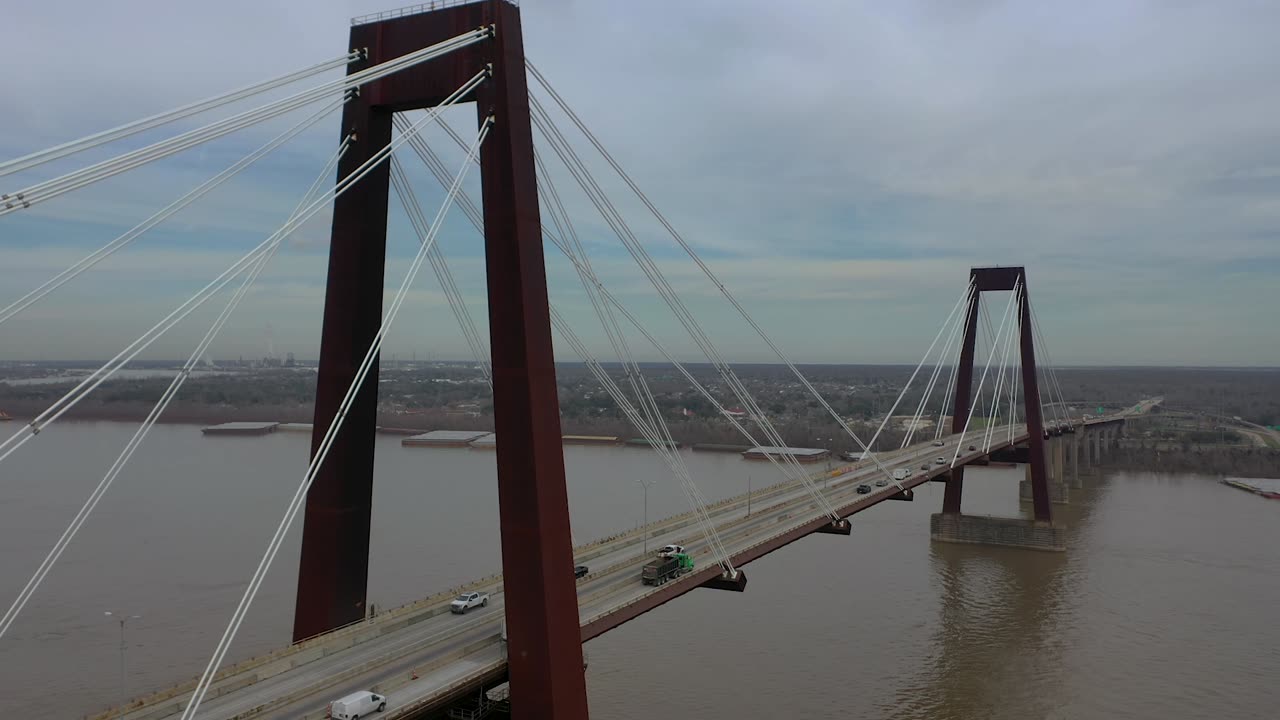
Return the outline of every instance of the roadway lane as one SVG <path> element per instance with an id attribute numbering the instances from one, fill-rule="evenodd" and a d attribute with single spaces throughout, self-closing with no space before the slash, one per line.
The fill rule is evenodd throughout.
<path id="1" fill-rule="evenodd" d="M 498 637 L 505 599 L 494 583 L 482 590 L 491 592 L 490 605 L 461 616 L 443 613 L 377 639 L 352 646 L 202 703 L 200 718 L 267 717 L 297 717 L 322 712 L 328 701 L 349 691 L 406 679 L 415 668 L 428 668 L 489 637 L 490 643 L 449 664 L 478 673 L 500 657 Z M 597 548 L 588 548 L 578 555 L 578 562 L 589 563 L 595 571 L 578 583 L 581 620 L 585 622 L 658 589 L 639 582 L 640 567 L 650 558 L 642 554 L 643 539 L 637 532 Z M 798 523 L 820 515 L 814 498 L 801 483 L 785 482 L 752 493 L 753 515 L 745 517 L 746 496 L 737 498 L 709 511 L 725 544 L 732 553 L 758 541 L 768 529 L 782 530 L 794 526 L 793 522 L 778 523 L 779 515 L 788 515 Z M 825 479 L 827 498 L 837 506 L 861 497 L 868 501 L 882 492 L 897 492 L 895 487 L 874 488 L 879 492 L 858 497 L 855 486 L 881 475 L 872 463 L 866 463 L 838 477 Z M 662 531 L 671 521 L 659 521 L 659 534 L 649 539 L 650 548 L 672 543 L 686 545 L 700 567 L 713 562 L 697 524 Z M 423 672 L 418 683 L 389 692 L 389 711 L 436 692 L 469 672 Z M 954 439 L 941 448 L 926 443 L 880 458 L 887 467 L 909 466 L 915 468 L 939 455 L 950 458 L 955 448 Z M 147 714 L 142 708 L 124 717 L 140 718 Z M 356 674 L 352 670 L 370 664 L 378 667 Z M 814 481 L 820 489 L 825 480 Z M 473 656 L 490 662 L 475 662 Z M 176 717 L 177 713 L 154 717 Z"/>

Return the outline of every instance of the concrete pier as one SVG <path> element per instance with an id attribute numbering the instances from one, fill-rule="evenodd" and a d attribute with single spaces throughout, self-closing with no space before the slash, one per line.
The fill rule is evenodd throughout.
<path id="1" fill-rule="evenodd" d="M 1051 439 L 1048 445 L 1048 449 L 1050 453 L 1050 460 L 1051 470 L 1050 479 L 1051 483 L 1065 484 L 1066 477 L 1065 470 L 1065 447 L 1066 439 L 1062 436 L 1058 436 Z"/>
<path id="2" fill-rule="evenodd" d="M 1080 439 L 1082 470 L 1087 473 L 1090 472 L 1093 464 L 1093 459 L 1091 447 L 1092 432 L 1086 429 L 1082 429 L 1079 434 Z"/>
<path id="3" fill-rule="evenodd" d="M 1083 488 L 1083 483 L 1080 472 L 1080 446 L 1082 433 L 1078 432 L 1069 435 L 1068 450 L 1070 457 L 1070 471 L 1067 483 L 1071 488 Z"/>
<path id="4" fill-rule="evenodd" d="M 1049 470 L 1047 483 L 1051 502 L 1057 504 L 1068 504 L 1070 495 L 1067 484 L 1062 481 L 1061 465 L 1058 461 L 1061 457 L 1062 444 L 1059 442 L 1060 438 L 1054 438 L 1046 443 L 1047 466 Z M 1031 480 L 1031 470 L 1029 464 L 1024 466 L 1024 479 L 1019 482 L 1019 496 L 1021 501 L 1028 502 L 1033 500 Z"/>
<path id="5" fill-rule="evenodd" d="M 1051 502 L 1055 504 L 1069 504 L 1070 493 L 1068 487 L 1064 482 L 1048 482 L 1048 488 Z M 1028 478 L 1019 482 L 1019 496 L 1021 501 L 1026 502 L 1031 502 L 1033 498 L 1031 482 Z"/>
<path id="6" fill-rule="evenodd" d="M 938 513 L 930 515 L 931 538 L 935 541 L 1013 547 L 1056 552 L 1065 551 L 1065 528 L 1024 519 L 966 515 L 957 513 Z"/>

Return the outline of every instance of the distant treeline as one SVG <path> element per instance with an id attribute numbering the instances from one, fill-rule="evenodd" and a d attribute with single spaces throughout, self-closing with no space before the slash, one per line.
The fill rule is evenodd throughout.
<path id="1" fill-rule="evenodd" d="M 1056 374 L 1064 396 L 1078 412 L 1092 411 L 1095 404 L 1117 409 L 1151 396 L 1164 395 L 1167 404 L 1268 425 L 1280 425 L 1280 371 L 1257 369 L 1128 368 L 1060 368 Z M 190 378 L 162 419 L 172 422 L 219 422 L 229 420 L 311 421 L 316 378 L 313 371 L 259 369 Z M 493 405 L 489 389 L 475 369 L 466 365 L 399 367 L 383 367 L 378 388 L 381 425 L 418 429 L 491 429 Z M 781 365 L 742 364 L 733 369 L 789 445 L 828 448 L 836 452 L 860 449 L 820 403 Z M 802 372 L 862 440 L 869 441 L 913 370 L 913 366 L 805 365 Z M 644 363 L 643 372 L 674 437 L 681 442 L 743 444 L 746 440 L 684 377 L 669 365 Z M 560 364 L 556 368 L 564 433 L 634 437 L 639 434 L 582 365 Z M 71 417 L 109 419 L 141 419 L 170 381 L 166 378 L 109 381 L 73 411 Z M 44 409 L 69 389 L 67 383 L 14 385 L 0 382 L 0 410 L 28 418 Z M 706 365 L 690 364 L 688 369 L 728 409 L 740 405 L 717 370 Z M 913 415 L 931 368 L 926 368 L 894 410 L 895 415 Z M 903 430 L 887 426 L 875 444 L 877 450 L 897 448 L 903 439 Z M 947 375 L 945 371 L 926 408 L 926 414 L 938 418 Z M 11 377 L 48 375 L 52 368 L 21 366 L 4 370 Z M 608 369 L 629 394 L 629 384 L 616 365 Z M 757 442 L 770 443 L 757 427 L 750 428 Z M 1051 396 L 1046 387 L 1040 388 L 1046 403 Z M 1189 439 L 1209 441 L 1208 434 Z M 932 427 L 922 433 L 932 438 Z"/>
<path id="2" fill-rule="evenodd" d="M 1168 407 L 1175 408 L 1189 408 L 1229 417 L 1237 416 L 1254 423 L 1271 426 L 1280 425 L 1280 370 L 1271 369 L 1223 368 L 1063 368 L 1057 372 L 1064 396 L 1068 399 L 1124 404 L 1139 398 L 1163 396 Z"/>
<path id="3" fill-rule="evenodd" d="M 1189 472 L 1201 474 L 1223 476 L 1280 478 L 1280 450 L 1265 448 L 1195 446 L 1188 448 L 1159 448 L 1125 443 L 1108 453 L 1104 460 L 1104 466 L 1109 469 L 1141 470 L 1167 472 Z"/>

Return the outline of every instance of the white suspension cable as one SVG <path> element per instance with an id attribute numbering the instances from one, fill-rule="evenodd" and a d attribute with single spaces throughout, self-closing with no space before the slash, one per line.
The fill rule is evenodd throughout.
<path id="1" fill-rule="evenodd" d="M 594 272 L 588 256 L 554 185 L 535 148 L 535 164 L 544 179 L 537 185 L 556 226 L 566 230 L 577 254 L 569 256 L 574 263 L 582 284 L 617 356 L 623 364 L 627 379 L 640 403 L 644 413 L 643 421 L 664 451 L 674 475 L 680 480 L 687 498 L 702 522 L 704 535 L 709 545 L 717 552 L 722 568 L 732 576 L 736 575 L 729 552 L 723 545 L 706 506 L 707 502 L 694 480 L 683 458 L 676 449 L 674 439 L 643 373 L 635 362 L 626 339 L 610 306 L 598 296 Z M 572 333 L 567 324 L 561 331 Z M 625 400 L 625 395 L 619 393 L 620 399 Z M 634 416 L 633 424 L 641 418 Z"/>
<path id="2" fill-rule="evenodd" d="M 1002 348 L 1007 347 L 1008 339 L 1012 334 L 1013 327 L 999 339 L 993 337 L 991 349 L 991 362 L 995 363 L 997 368 L 992 387 L 992 402 L 987 412 L 987 423 L 982 429 L 980 444 L 985 447 L 988 435 L 995 426 L 997 420 L 1001 415 L 999 397 L 999 388 L 1004 376 L 1004 362 L 995 359 L 1002 356 Z"/>
<path id="3" fill-rule="evenodd" d="M 648 278 L 656 290 L 742 403 L 755 422 L 779 449 L 787 463 L 794 465 L 814 498 L 836 522 L 840 516 L 802 470 L 778 432 L 723 358 L 648 254 L 639 242 L 585 167 L 542 108 L 536 97 L 530 95 L 531 119 L 552 146 L 556 153 Z"/>
<path id="4" fill-rule="evenodd" d="M 1038 388 L 1042 388 L 1040 395 L 1040 402 L 1042 410 L 1042 423 L 1047 429 L 1052 425 L 1056 425 L 1059 420 L 1059 413 L 1051 380 L 1047 367 L 1043 367 L 1037 362 L 1037 376 Z M 1037 339 L 1034 343 L 1039 357 L 1044 357 L 1044 349 Z"/>
<path id="5" fill-rule="evenodd" d="M 574 266 L 581 275 L 586 275 L 602 299 L 610 303 L 639 331 L 682 373 L 695 389 L 717 409 L 753 446 L 762 445 L 751 434 L 688 370 L 683 364 L 676 360 L 620 302 L 610 294 L 586 262 L 585 257 L 581 259 L 544 223 L 542 229 L 544 237 L 552 242 Z M 443 184 L 447 182 L 447 177 L 442 176 L 443 165 L 438 157 L 421 136 L 416 136 L 409 143 Z M 459 194 L 458 202 L 478 232 L 483 235 L 483 221 L 480 212 L 466 192 Z M 633 420 L 624 405 L 630 405 L 623 394 L 624 401 L 619 406 L 654 449 L 661 452 L 664 443 L 657 442 L 656 431 L 643 428 Z M 598 379 L 612 397 L 616 393 L 621 394 L 621 390 L 601 365 Z M 560 204 L 559 211 L 548 209 L 553 221 L 561 229 L 569 218 Z M 772 454 L 766 454 L 768 461 L 786 477 L 793 479 L 790 469 L 782 466 Z M 454 130 L 441 120 L 441 126 L 454 137 L 460 140 Z M 694 497 L 703 497 L 695 483 L 691 483 Z M 729 572 L 733 572 L 731 563 L 722 563 Z M 701 517 L 695 502 L 691 508 Z M 590 355 L 583 346 L 585 353 L 578 353 L 584 357 Z M 569 335 L 573 331 L 566 325 Z M 564 216 L 564 223 L 559 219 Z"/>
<path id="6" fill-rule="evenodd" d="M 260 255 L 243 282 L 167 388 L 58 540 L 29 580 L 0 621 L 0 637 L 3 637 L 48 574 L 131 458 L 206 352 L 242 299 L 281 245 L 277 244 L 267 253 Z M 327 163 L 294 211 L 295 217 L 316 194 L 321 184 L 333 169 L 349 145 L 349 137 L 341 143 L 339 149 Z"/>
<path id="7" fill-rule="evenodd" d="M 645 380 L 642 372 L 634 364 L 627 377 L 644 407 L 645 421 L 651 429 L 647 431 L 632 418 L 628 417 L 654 449 L 662 453 L 663 449 L 673 450 L 674 444 Z M 670 465 L 674 464 L 672 473 L 685 482 L 683 477 L 687 477 L 686 494 L 696 515 L 703 518 L 710 534 L 718 540 L 713 524 L 705 508 L 706 500 L 688 473 L 687 467 L 680 471 L 684 459 L 676 453 L 671 457 L 663 457 Z M 620 312 L 627 314 L 632 323 L 654 343 L 710 402 L 754 445 L 759 445 L 742 426 L 682 365 L 675 361 L 618 302 L 609 296 Z M 587 285 L 589 297 L 593 297 L 590 287 L 594 286 L 603 296 L 608 294 L 589 266 L 589 261 L 585 257 L 585 250 L 581 251 L 584 259 L 579 259 L 544 223 L 542 229 L 544 236 L 555 244 L 575 266 L 581 277 L 585 274 L 591 280 Z M 545 189 L 539 184 L 540 195 L 554 223 L 563 230 L 567 226 L 572 232 L 572 225 L 555 189 L 548 176 Z M 416 137 L 409 143 L 438 178 L 443 179 L 440 169 L 444 166 L 422 137 Z M 611 331 L 611 337 L 615 350 L 624 361 L 632 356 L 625 346 L 625 337 L 616 325 L 610 326 L 606 318 L 612 318 L 611 313 L 605 317 L 597 305 L 597 314 L 602 316 L 607 332 Z M 478 211 L 467 194 L 463 193 L 458 200 L 477 231 L 483 234 L 483 222 Z M 461 138 L 442 118 L 438 124 L 459 144 L 465 146 Z M 721 564 L 732 577 L 736 573 L 725 550 Z M 792 473 L 781 467 L 772 455 L 767 455 L 770 462 L 783 471 L 784 475 L 795 479 Z M 616 384 L 601 366 L 602 384 Z M 539 155 L 535 152 L 535 162 L 545 177 L 546 173 Z M 657 427 L 661 423 L 663 427 L 664 438 L 660 437 Z M 802 474 L 799 479 L 804 480 L 808 477 Z M 572 334 L 571 329 L 566 326 L 566 330 Z M 578 248 L 583 249 L 579 240 Z"/>
<path id="8" fill-rule="evenodd" d="M 936 363 L 931 371 L 929 380 L 919 401 L 911 423 L 903 437 L 899 449 L 905 448 L 912 443 L 923 416 L 941 375 L 941 369 L 948 361 L 951 349 L 967 317 L 967 308 L 975 291 L 975 286 L 971 277 L 964 298 L 966 312 L 959 313 L 951 325 Z M 949 394 L 949 389 L 944 391 L 943 406 L 934 434 L 935 441 L 943 435 L 942 422 L 947 398 Z"/>
<path id="9" fill-rule="evenodd" d="M 954 305 L 914 370 L 868 443 L 869 447 L 874 448 L 876 441 L 918 374 L 920 370 L 931 355 L 938 341 L 952 324 L 953 318 L 970 293 L 967 286 L 964 291 Z M 914 428 L 919 421 L 919 412 L 918 410 L 911 427 Z M 940 361 L 936 367 L 941 367 Z M 925 396 L 922 395 L 922 404 Z"/>
<path id="10" fill-rule="evenodd" d="M 943 403 L 940 409 L 939 420 L 935 433 L 935 440 L 941 438 L 944 432 L 952 432 L 952 430 L 944 430 L 947 408 L 953 402 L 959 366 L 963 353 L 963 333 L 968 331 L 968 309 L 961 320 L 964 330 L 957 333 L 957 342 L 955 347 L 956 359 L 952 364 L 944 394 Z M 952 425 L 954 429 L 955 412 L 953 406 Z M 971 295 L 970 304 L 973 301 Z M 957 330 L 962 327 L 958 325 Z M 975 288 L 974 292 L 978 292 Z"/>
<path id="11" fill-rule="evenodd" d="M 0 177 L 24 170 L 116 140 L 246 98 L 364 59 L 366 53 L 362 50 L 353 50 L 345 55 L 256 84 L 248 86 L 96 133 L 0 163 Z"/>
<path id="12" fill-rule="evenodd" d="M 939 354 L 938 362 L 934 365 L 924 391 L 919 401 L 911 423 L 903 437 L 899 450 L 907 447 L 913 440 L 925 411 L 934 391 L 941 372 L 941 368 L 949 357 L 949 353 L 957 335 L 965 321 L 966 313 L 962 312 L 957 315 L 951 325 L 945 342 Z M 962 301 L 967 309 L 975 289 L 972 278 L 963 297 Z M 942 436 L 942 417 L 940 416 L 935 433 L 935 440 Z M 943 409 L 941 413 L 945 414 L 945 404 L 948 393 L 944 391 Z"/>
<path id="13" fill-rule="evenodd" d="M 438 246 L 433 246 L 427 257 L 447 299 L 476 363 L 480 368 L 486 383 L 492 393 L 492 373 L 487 348 L 480 338 L 473 321 L 445 260 Z M 424 242 L 429 233 L 429 226 L 398 158 L 393 156 L 391 160 L 391 181 L 396 194 L 407 214 L 420 242 Z M 448 187 L 449 179 L 444 179 L 444 187 Z"/>
<path id="14" fill-rule="evenodd" d="M 572 330 L 555 307 L 551 307 L 552 324 L 570 344 L 635 427 L 666 462 L 675 476 L 680 480 L 681 488 L 699 520 L 699 528 L 708 547 L 726 573 L 732 576 L 736 574 L 729 552 L 723 545 L 702 499 L 693 492 L 696 488 L 685 464 L 669 439 L 660 437 L 656 428 L 636 410 L 630 401 Z"/>
<path id="15" fill-rule="evenodd" d="M 1044 392 L 1041 393 L 1042 425 L 1045 420 L 1055 424 L 1069 421 L 1062 414 L 1065 409 L 1065 403 L 1062 409 L 1058 409 L 1054 399 L 1055 394 L 1053 384 L 1053 379 L 1050 374 L 1052 370 L 1052 363 L 1037 324 L 1034 309 L 1027 301 L 1031 312 L 1031 322 L 1033 333 L 1033 346 L 1044 362 L 1037 362 L 1037 382 L 1044 387 Z M 1047 395 L 1048 401 L 1048 412 L 1045 411 L 1046 404 L 1045 399 Z"/>
<path id="16" fill-rule="evenodd" d="M 1070 419 L 1067 413 L 1065 397 L 1062 391 L 1056 368 L 1049 352 L 1047 342 L 1040 327 L 1034 308 L 1028 303 L 1031 313 L 1033 331 L 1038 339 L 1047 364 L 1047 369 L 1051 376 L 1052 385 L 1056 390 L 1058 400 L 1061 405 L 1060 417 L 1064 423 L 1069 423 Z"/>
<path id="17" fill-rule="evenodd" d="M 993 411 L 998 414 L 1001 406 L 1003 384 L 1006 380 L 1006 371 L 1008 367 L 1009 354 L 1013 339 L 1016 335 L 1017 327 L 1010 327 L 1009 332 L 1005 334 L 999 370 L 996 383 L 993 392 Z M 983 441 L 984 452 L 989 452 L 996 429 L 996 422 L 989 422 L 984 434 Z M 1021 286 L 1016 284 L 1014 292 L 1014 302 L 1020 307 Z"/>
<path id="18" fill-rule="evenodd" d="M 17 300 L 0 310 L 0 324 L 2 324 L 63 285 L 77 277 L 179 211 L 233 177 L 260 159 L 273 151 L 342 106 L 345 100 L 333 103 L 305 119 L 154 214 L 131 229 L 85 257 Z"/>
<path id="19" fill-rule="evenodd" d="M 574 254 L 567 255 L 574 264 L 584 289 L 616 355 L 622 363 L 625 375 L 643 410 L 644 420 L 667 452 L 674 473 L 681 481 L 692 506 L 704 522 L 704 532 L 712 546 L 719 548 L 721 567 L 732 576 L 736 574 L 728 552 L 721 542 L 707 508 L 707 500 L 695 482 L 682 456 L 675 450 L 676 444 L 645 376 L 636 362 L 611 306 L 598 295 L 598 282 L 589 258 L 539 154 L 535 148 L 534 157 L 536 167 L 543 179 L 538 185 L 539 194 L 554 223 L 561 231 L 561 237 L 568 236 L 572 242 Z"/>
<path id="20" fill-rule="evenodd" d="M 1015 427 L 1018 423 L 1017 406 L 1016 402 L 1018 396 L 1019 388 L 1022 384 L 1021 375 L 1022 364 L 1021 347 L 1019 347 L 1019 351 L 1015 355 L 1015 375 L 1011 384 L 1010 403 L 1010 416 L 1011 420 L 1010 424 L 1008 441 L 1012 446 L 1015 432 Z M 1021 342 L 1022 329 L 1021 315 L 1022 317 L 1022 308 L 1020 303 L 1018 310 L 1018 328 L 1019 342 Z"/>
<path id="21" fill-rule="evenodd" d="M 313 215 L 341 195 L 370 172 L 411 136 L 401 135 L 376 152 L 299 215 L 291 220 L 235 263 L 221 275 L 154 326 L 39 415 L 0 444 L 0 462 L 75 405 L 172 327 L 200 306 L 263 253 L 289 235 Z M 415 133 L 444 109 L 457 102 L 489 76 L 490 70 L 486 68 L 475 75 L 418 122 L 411 126 L 410 133 Z"/>
<path id="22" fill-rule="evenodd" d="M 470 337 L 469 343 L 474 357 L 492 392 L 492 373 L 489 348 L 483 334 L 479 331 L 473 318 L 444 261 L 443 254 L 436 248 L 428 258 L 438 257 L 440 267 L 457 300 L 458 312 L 464 335 Z M 430 150 L 421 134 L 417 133 L 410 136 L 408 145 L 428 167 L 443 189 L 448 187 L 451 177 L 444 163 Z M 480 235 L 484 236 L 482 214 L 465 190 L 459 193 L 456 202 Z M 400 114 L 395 114 L 392 121 L 399 132 L 406 132 L 410 122 Z M 402 174 L 402 180 L 407 180 L 407 175 Z M 419 218 L 426 217 L 419 212 Z"/>
<path id="23" fill-rule="evenodd" d="M 580 355 L 632 424 L 669 465 L 675 477 L 683 483 L 687 477 L 687 487 L 683 487 L 694 511 L 707 528 L 703 533 L 717 539 L 709 544 L 713 551 L 719 540 L 706 508 L 706 501 L 674 446 L 668 431 L 665 443 L 656 427 L 661 418 L 651 392 L 647 392 L 648 404 L 643 419 L 610 376 L 580 341 L 567 324 L 560 331 L 571 344 L 581 344 Z M 753 445 L 759 445 L 747 430 L 678 362 L 608 293 L 590 266 L 583 250 L 580 257 L 543 223 L 542 230 L 545 238 L 551 240 L 573 264 L 581 277 L 585 277 L 603 300 L 612 302 L 690 381 Z M 553 185 L 549 180 L 539 187 L 553 222 L 561 229 L 573 227 Z M 440 159 L 421 136 L 416 136 L 409 143 L 436 177 L 443 184 L 447 182 Z M 467 192 L 459 193 L 458 202 L 476 230 L 483 236 L 483 218 Z M 726 550 L 720 561 L 728 574 L 736 573 Z M 634 381 L 637 374 L 643 383 L 643 373 L 636 372 L 631 378 L 638 397 L 645 397 L 646 383 L 641 390 Z M 447 123 L 441 120 L 440 125 L 456 140 L 462 140 Z M 787 475 L 786 469 L 770 454 L 768 460 Z M 620 357 L 631 358 L 630 351 L 614 346 Z M 535 151 L 535 161 L 545 177 L 546 173 Z M 596 296 L 588 289 L 589 297 Z M 548 194 L 555 198 L 549 202 Z"/>
<path id="24" fill-rule="evenodd" d="M 302 92 L 143 148 L 37 184 L 11 194 L 0 195 L 4 205 L 0 210 L 0 215 L 4 215 L 189 148 L 317 101 L 336 93 L 346 93 L 361 85 L 492 37 L 493 27 L 485 27 L 462 35 Z"/>
<path id="25" fill-rule="evenodd" d="M 483 123 L 469 152 L 433 222 L 429 236 L 419 249 L 356 373 L 300 484 L 276 530 L 215 651 L 199 681 L 182 715 L 182 720 L 192 720 L 207 691 L 212 680 L 253 601 L 319 469 L 322 465 L 371 366 L 377 358 L 385 335 L 392 325 L 419 270 L 427 252 L 433 244 L 443 219 L 459 190 L 474 157 L 492 126 L 492 116 Z"/>
<path id="26" fill-rule="evenodd" d="M 973 406 L 971 402 L 967 414 L 950 466 L 954 468 L 961 450 L 964 446 L 964 442 L 973 416 Z M 1013 306 L 1013 293 L 1011 293 L 1009 301 L 1003 314 L 1000 329 L 996 334 L 995 342 L 999 342 L 1000 336 L 1003 332 Z M 989 356 L 981 377 L 976 395 L 980 397 L 991 364 Z"/>
<path id="27" fill-rule="evenodd" d="M 557 92 L 550 85 L 542 74 L 526 58 L 526 65 L 529 71 L 571 120 L 663 226 L 739 313 L 827 411 L 837 423 L 844 430 L 887 477 L 892 478 L 892 474 L 867 447 L 840 415 L 788 358 L 691 247 L 616 161 Z M 531 105 L 536 103 L 536 99 L 531 95 Z"/>
<path id="28" fill-rule="evenodd" d="M 981 308 L 982 312 L 982 319 L 984 323 L 986 331 L 986 337 L 989 338 L 990 346 L 981 345 L 982 349 L 986 352 L 986 362 L 989 364 L 994 360 L 994 355 L 997 351 L 996 344 L 996 337 L 988 311 L 988 307 L 984 304 Z M 977 408 L 981 405 L 983 416 L 989 418 L 991 414 L 987 404 L 985 396 L 977 395 L 971 405 L 972 407 Z"/>
<path id="29" fill-rule="evenodd" d="M 659 341 L 651 334 L 639 319 L 606 289 L 598 277 L 592 275 L 592 281 L 603 299 L 608 302 L 659 351 L 722 416 L 750 443 L 754 446 L 762 445 L 738 419 L 724 407 L 722 403 Z M 566 245 L 545 227 L 544 236 L 551 241 L 580 272 L 590 273 Z M 794 481 L 799 481 L 789 467 L 783 466 L 772 453 L 766 453 L 766 459 L 786 477 Z"/>
<path id="30" fill-rule="evenodd" d="M 666 435 L 668 442 L 673 442 L 640 369 L 631 359 L 631 354 L 625 339 L 608 305 L 600 302 L 592 286 L 585 278 L 592 274 L 589 260 L 555 188 L 535 147 L 534 156 L 536 167 L 545 179 L 537 185 L 539 198 L 562 236 L 571 237 L 579 255 L 586 264 L 585 272 L 579 267 L 579 276 L 613 349 L 623 366 L 624 375 L 640 403 L 646 421 L 653 430 L 655 436 Z M 423 140 L 419 139 L 421 147 L 417 149 L 429 166 L 438 166 L 439 162 Z M 441 125 L 457 143 L 462 144 L 462 139 L 448 124 L 442 121 Z M 472 219 L 477 228 L 482 232 L 482 223 L 477 219 Z M 701 493 L 693 484 L 693 495 L 700 497 Z M 683 459 L 676 455 L 676 461 L 683 465 Z M 433 169 L 439 180 L 440 173 Z M 550 234 L 544 224 L 544 232 Z"/>

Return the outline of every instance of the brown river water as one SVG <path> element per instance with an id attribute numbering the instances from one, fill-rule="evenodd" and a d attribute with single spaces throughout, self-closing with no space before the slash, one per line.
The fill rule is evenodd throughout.
<path id="1" fill-rule="evenodd" d="M 852 537 L 818 534 L 745 567 L 751 581 L 745 594 L 695 591 L 588 644 L 587 677 L 593 718 L 1018 718 L 1280 718 L 1280 504 L 1194 475 L 1111 473 L 1089 478 L 1056 517 L 1070 527 L 1066 554 L 930 543 L 927 518 L 941 507 L 941 485 L 922 486 L 914 503 L 885 503 L 855 517 Z M 7 635 L 0 639 L 0 717 L 73 718 L 197 674 L 206 662 L 306 465 L 309 437 L 283 432 L 261 437 L 204 437 L 195 425 L 157 427 Z M 493 453 L 467 449 L 403 448 L 389 435 L 379 439 L 369 597 L 380 607 L 394 606 L 499 569 Z M 136 427 L 130 423 L 65 423 L 47 430 L 0 466 L 0 604 L 6 609 Z M 686 510 L 683 496 L 656 456 L 640 448 L 565 448 L 575 540 L 584 542 L 643 522 L 641 478 L 648 478 L 649 520 Z M 294 529 L 227 659 L 245 658 L 289 641 L 299 533 Z M 709 499 L 733 495 L 777 480 L 768 466 L 721 454 L 685 453 L 695 478 Z M 967 473 L 965 511 L 977 514 L 1018 515 L 1017 469 L 980 469 Z M 137 616 L 126 625 L 123 682 L 119 626 L 105 611 Z"/>

